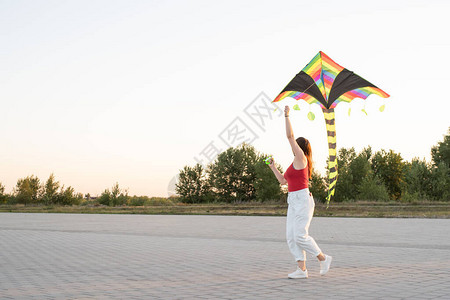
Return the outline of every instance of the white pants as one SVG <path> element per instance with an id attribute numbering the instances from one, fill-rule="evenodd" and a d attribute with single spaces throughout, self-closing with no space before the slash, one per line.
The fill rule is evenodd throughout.
<path id="1" fill-rule="evenodd" d="M 288 207 L 286 229 L 286 237 L 289 248 L 296 261 L 306 261 L 306 255 L 305 251 L 315 256 L 319 255 L 321 251 L 313 238 L 308 233 L 309 227 L 313 216 L 315 205 L 313 197 L 308 188 L 292 192 L 288 192 L 288 199 L 287 197 Z"/>

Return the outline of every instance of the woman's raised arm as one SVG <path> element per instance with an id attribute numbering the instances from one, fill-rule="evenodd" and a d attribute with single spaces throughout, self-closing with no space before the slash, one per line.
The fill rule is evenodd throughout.
<path id="1" fill-rule="evenodd" d="M 285 108 L 285 115 L 286 131 L 286 135 L 288 139 L 292 137 L 293 139 L 294 137 L 294 136 L 291 124 L 289 118 L 289 110 L 290 112 L 289 106 L 286 105 Z"/>
<path id="2" fill-rule="evenodd" d="M 298 161 L 302 163 L 304 160 L 304 153 L 303 151 L 295 140 L 291 124 L 289 118 L 289 106 L 285 106 L 285 115 L 286 131 L 286 135 L 291 146 L 293 152 Z"/>

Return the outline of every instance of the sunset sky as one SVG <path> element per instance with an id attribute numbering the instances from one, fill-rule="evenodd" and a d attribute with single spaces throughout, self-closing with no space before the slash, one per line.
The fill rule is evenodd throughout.
<path id="1" fill-rule="evenodd" d="M 258 103 L 270 103 L 292 78 L 321 50 L 339 64 L 363 77 L 391 95 L 387 100 L 372 94 L 365 102 L 358 98 L 350 104 L 342 103 L 336 107 L 337 147 L 353 147 L 359 151 L 370 144 L 374 150 L 391 149 L 400 153 L 406 161 L 418 157 L 430 161 L 430 148 L 443 138 L 449 127 L 450 43 L 446 30 L 450 25 L 450 1 L 260 1 L 126 1 L 68 0 L 40 1 L 0 0 L 0 160 L 0 181 L 11 193 L 18 179 L 34 174 L 44 182 L 52 172 L 62 184 L 73 186 L 77 192 L 97 195 L 117 182 L 132 195 L 167 196 L 169 183 L 184 165 L 194 165 L 198 159 L 209 160 L 203 153 L 213 145 L 219 152 L 240 142 L 230 140 L 229 132 L 236 124 L 247 129 L 247 136 L 258 151 L 270 154 L 286 169 L 294 157 L 284 133 L 284 118 L 279 114 L 285 105 L 299 104 L 302 110 L 290 112 L 295 136 L 305 136 L 311 141 L 316 169 L 324 174 L 328 150 L 325 123 L 319 106 L 288 98 L 276 104 L 281 107 L 259 124 L 247 113 Z M 306 115 L 311 109 L 316 115 L 315 121 L 309 121 Z M 383 113 L 377 109 L 384 103 L 387 107 Z M 368 116 L 360 111 L 365 106 Z M 347 115 L 350 106 L 353 113 Z"/>

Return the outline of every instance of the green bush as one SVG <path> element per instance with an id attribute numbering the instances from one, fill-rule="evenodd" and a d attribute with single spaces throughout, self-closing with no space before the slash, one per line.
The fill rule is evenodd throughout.
<path id="1" fill-rule="evenodd" d="M 132 206 L 160 206 L 173 205 L 177 202 L 178 202 L 179 198 L 175 197 L 166 198 L 162 197 L 156 197 L 140 196 L 135 196 L 137 195 L 128 198 L 127 205 Z"/>
<path id="2" fill-rule="evenodd" d="M 79 205 L 84 206 L 98 206 L 99 203 L 98 203 L 97 199 L 86 198 L 82 198 Z"/>
<path id="3" fill-rule="evenodd" d="M 173 197 L 168 198 L 158 197 L 151 197 L 146 200 L 144 204 L 146 206 L 158 206 L 173 205 L 177 202 L 177 198 Z"/>
<path id="4" fill-rule="evenodd" d="M 401 202 L 410 203 L 419 203 L 417 202 L 423 201 L 423 199 L 420 193 L 417 191 L 411 193 L 407 191 L 405 191 L 401 198 Z"/>
<path id="5" fill-rule="evenodd" d="M 110 191 L 107 189 L 105 189 L 102 193 L 97 199 L 97 201 L 99 204 L 109 206 L 110 202 Z"/>
<path id="6" fill-rule="evenodd" d="M 6 204 L 10 205 L 14 205 L 18 204 L 17 198 L 13 195 L 8 195 L 6 200 Z"/>
<path id="7" fill-rule="evenodd" d="M 98 203 L 103 205 L 112 206 L 116 206 L 125 205 L 128 203 L 129 195 L 128 197 L 128 192 L 129 191 L 120 189 L 119 184 L 117 183 L 112 187 L 111 191 L 108 189 L 105 190 L 97 200 Z"/>
<path id="8" fill-rule="evenodd" d="M 359 200 L 380 201 L 389 201 L 389 194 L 386 188 L 380 179 L 376 176 L 367 176 L 362 179 L 361 185 L 358 188 L 358 193 L 357 197 Z"/>
<path id="9" fill-rule="evenodd" d="M 82 194 L 77 194 L 72 187 L 69 186 L 68 188 L 64 189 L 64 186 L 62 186 L 59 193 L 56 196 L 56 200 L 55 204 L 64 205 L 79 205 L 81 202 L 83 198 Z"/>
<path id="10" fill-rule="evenodd" d="M 130 206 L 144 206 L 145 201 L 149 198 L 146 196 L 132 196 L 134 197 L 129 197 L 127 201 L 127 205 Z"/>

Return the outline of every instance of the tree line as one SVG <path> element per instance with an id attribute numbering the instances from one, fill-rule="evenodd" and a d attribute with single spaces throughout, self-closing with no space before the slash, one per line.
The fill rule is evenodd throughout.
<path id="1" fill-rule="evenodd" d="M 76 193 L 72 186 L 66 187 L 56 180 L 54 174 L 51 174 L 45 182 L 41 182 L 39 178 L 33 175 L 19 179 L 11 194 L 5 193 L 5 186 L 0 182 L 0 204 L 13 204 L 36 205 L 90 205 L 97 206 L 101 205 L 112 206 L 145 206 L 173 204 L 176 199 L 168 199 L 163 197 L 131 196 L 128 194 L 128 190 L 120 188 L 117 182 L 110 189 L 106 189 L 97 197 L 92 197 L 89 193 L 84 195 L 80 193 Z"/>
<path id="2" fill-rule="evenodd" d="M 19 179 L 11 194 L 6 194 L 4 185 L 0 182 L 0 203 L 7 204 L 44 204 L 48 205 L 53 204 L 67 205 L 80 204 L 83 197 L 83 195 L 75 192 L 74 188 L 70 186 L 66 188 L 63 184 L 62 187 L 59 182 L 55 178 L 54 174 L 51 174 L 46 182 L 41 183 L 40 179 L 33 175 Z"/>
<path id="3" fill-rule="evenodd" d="M 403 159 L 400 154 L 392 150 L 382 150 L 374 152 L 370 146 L 357 153 L 354 148 L 341 148 L 338 152 L 338 178 L 334 202 L 362 200 L 375 201 L 402 201 L 406 202 L 421 201 L 450 201 L 450 127 L 444 140 L 431 148 L 431 162 L 415 158 L 408 162 Z M 280 186 L 272 171 L 265 165 L 264 160 L 268 155 L 259 152 L 252 146 L 244 143 L 235 148 L 230 148 L 219 154 L 215 160 L 204 168 L 200 163 L 192 167 L 186 166 L 180 171 L 179 181 L 176 185 L 176 191 L 183 202 L 190 203 L 260 201 L 284 201 L 286 194 L 286 187 Z M 310 189 L 317 201 L 324 202 L 327 194 L 328 173 L 323 177 L 314 168 L 310 182 Z M 283 174 L 282 167 L 276 164 L 277 169 Z"/>
<path id="4" fill-rule="evenodd" d="M 76 192 L 71 186 L 66 187 L 56 180 L 52 173 L 44 183 L 34 175 L 19 179 L 11 194 L 5 193 L 5 186 L 0 182 L 0 204 L 91 205 L 105 205 L 112 206 L 127 205 L 132 206 L 172 204 L 179 201 L 187 203 L 208 203 L 217 202 L 236 203 L 252 201 L 265 202 L 282 202 L 286 200 L 287 186 L 281 186 L 271 170 L 263 160 L 270 155 L 258 152 L 252 145 L 244 143 L 237 147 L 231 147 L 218 155 L 214 161 L 205 167 L 199 164 L 187 166 L 180 170 L 176 191 L 179 196 L 172 198 L 137 196 L 129 196 L 128 190 L 120 188 L 118 183 L 103 191 L 99 197 L 93 197 Z M 416 158 L 406 162 L 399 153 L 392 150 L 373 151 L 370 146 L 357 153 L 354 148 L 341 148 L 338 152 L 338 178 L 334 200 L 335 202 L 362 200 L 375 201 L 450 201 L 450 127 L 443 140 L 431 148 L 431 162 Z M 316 201 L 323 202 L 327 194 L 328 174 L 322 175 L 313 168 L 310 189 Z M 283 174 L 283 168 L 276 163 L 277 168 Z"/>

